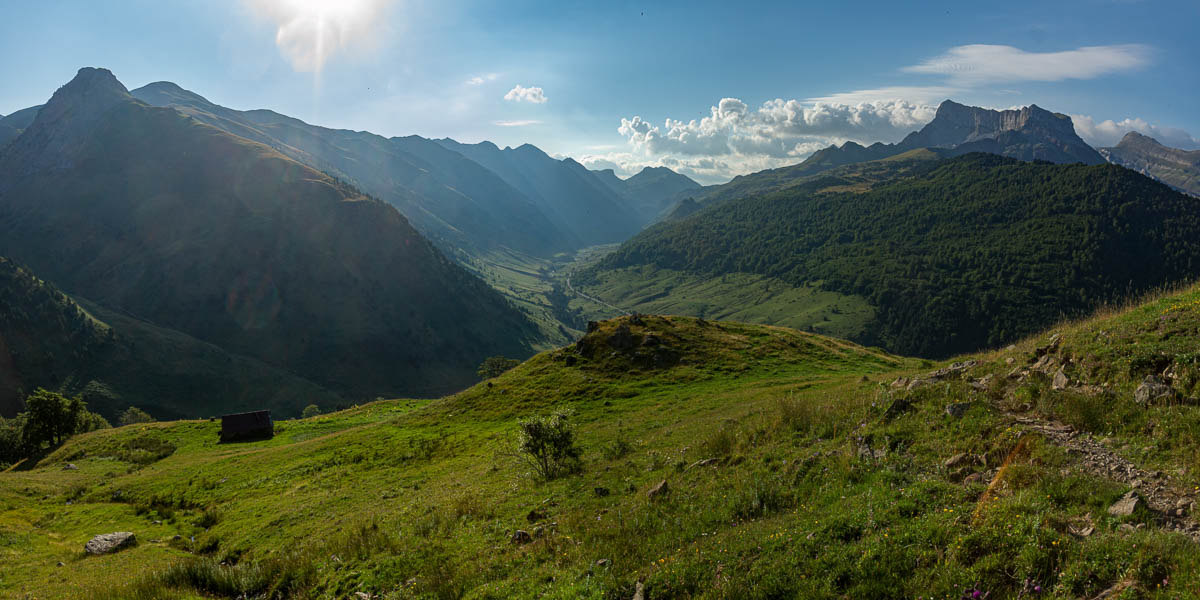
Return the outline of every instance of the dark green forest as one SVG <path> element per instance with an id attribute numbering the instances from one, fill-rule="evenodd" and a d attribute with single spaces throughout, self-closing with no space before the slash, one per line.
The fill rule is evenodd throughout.
<path id="1" fill-rule="evenodd" d="M 743 272 L 774 276 L 795 284 L 814 283 L 832 291 L 863 296 L 878 309 L 876 320 L 859 341 L 903 354 L 938 357 L 1004 344 L 1045 328 L 1063 318 L 1081 316 L 1099 307 L 1160 286 L 1193 279 L 1200 270 L 1200 214 L 1198 201 L 1123 167 L 1030 163 L 988 154 L 971 154 L 926 165 L 893 182 L 862 192 L 840 191 L 838 178 L 828 177 L 774 193 L 723 201 L 686 219 L 653 227 L 630 241 L 579 279 L 583 284 L 598 271 L 644 264 L 708 275 Z"/>

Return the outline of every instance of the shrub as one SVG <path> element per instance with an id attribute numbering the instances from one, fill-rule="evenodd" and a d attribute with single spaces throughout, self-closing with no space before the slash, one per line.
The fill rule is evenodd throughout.
<path id="1" fill-rule="evenodd" d="M 493 356 L 484 360 L 477 372 L 478 376 L 482 379 L 490 379 L 496 377 L 513 368 L 519 365 L 521 361 L 500 356 Z"/>
<path id="2" fill-rule="evenodd" d="M 315 404 L 310 404 L 303 409 L 301 416 L 302 418 L 306 419 L 318 416 L 322 414 L 321 408 Z"/>
<path id="3" fill-rule="evenodd" d="M 546 416 L 536 416 L 518 420 L 518 432 L 517 449 L 520 456 L 524 458 L 539 476 L 550 479 L 578 471 L 581 467 L 580 459 L 581 449 L 576 445 L 573 426 L 570 422 L 571 411 L 561 410 Z"/>
<path id="4" fill-rule="evenodd" d="M 155 419 L 150 414 L 134 406 L 131 406 L 122 412 L 118 419 L 118 425 L 123 426 L 134 424 L 155 422 Z"/>

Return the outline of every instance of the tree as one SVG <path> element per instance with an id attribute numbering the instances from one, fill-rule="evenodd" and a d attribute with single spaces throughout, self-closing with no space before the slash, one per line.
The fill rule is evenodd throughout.
<path id="1" fill-rule="evenodd" d="M 18 413 L 15 417 L 11 418 L 0 417 L 0 469 L 5 465 L 18 462 L 27 455 L 24 441 L 23 432 L 26 417 L 25 413 Z"/>
<path id="2" fill-rule="evenodd" d="M 310 404 L 303 409 L 301 417 L 305 419 L 311 418 L 322 414 L 322 412 L 318 405 L 314 404 Z"/>
<path id="3" fill-rule="evenodd" d="M 68 398 L 58 393 L 39 388 L 26 399 L 27 414 L 23 434 L 24 440 L 31 450 L 36 450 L 46 443 L 57 446 L 80 430 L 87 412 L 86 405 L 80 397 Z"/>
<path id="4" fill-rule="evenodd" d="M 518 420 L 518 431 L 517 448 L 519 453 L 542 478 L 550 479 L 578 471 L 581 467 L 580 458 L 581 450 L 575 443 L 574 430 L 570 420 L 572 413 L 566 410 L 559 410 L 547 416 L 536 416 Z"/>
<path id="5" fill-rule="evenodd" d="M 131 406 L 119 415 L 118 424 L 122 426 L 141 423 L 148 423 L 155 422 L 155 418 L 146 412 L 134 406 Z"/>
<path id="6" fill-rule="evenodd" d="M 477 372 L 478 376 L 482 379 L 490 379 L 496 377 L 513 368 L 519 365 L 521 361 L 514 359 L 510 359 L 503 356 L 493 356 L 484 360 Z"/>

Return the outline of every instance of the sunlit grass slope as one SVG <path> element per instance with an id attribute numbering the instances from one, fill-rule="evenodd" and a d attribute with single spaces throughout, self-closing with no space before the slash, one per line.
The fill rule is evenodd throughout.
<path id="1" fill-rule="evenodd" d="M 1090 598 L 1116 586 L 1124 597 L 1191 598 L 1200 584 L 1200 559 L 1190 538 L 1164 530 L 1146 510 L 1115 518 L 1106 509 L 1129 488 L 1078 466 L 1066 451 L 1013 418 L 1062 418 L 1139 466 L 1163 470 L 1179 488 L 1200 485 L 1194 448 L 1200 409 L 1187 400 L 1200 321 L 1200 290 L 1193 289 L 1088 322 L 1060 327 L 1059 345 L 1045 352 L 1049 333 L 977 359 L 964 376 L 928 377 L 940 365 L 898 358 L 828 338 L 781 328 L 680 318 L 628 317 L 601 323 L 577 345 L 541 354 L 495 380 L 433 402 L 385 401 L 314 419 L 278 423 L 275 440 L 218 446 L 216 422 L 183 422 L 129 427 L 78 437 L 29 471 L 0 474 L 0 594 L 12 597 L 165 598 L 308 597 L 631 598 L 640 583 L 646 598 L 958 598 L 975 589 L 998 597 Z M 511 451 L 516 418 L 572 408 L 585 458 L 582 472 L 549 482 L 534 479 Z M 1173 367 L 1176 400 L 1139 407 L 1131 396 L 1145 376 Z M 81 546 L 95 533 L 135 531 L 140 545 L 111 556 L 85 557 Z M 1071 387 L 1057 390 L 1042 376 L 1008 377 L 1049 354 L 1065 365 Z M 891 385 L 900 375 L 928 381 L 909 390 Z M 970 401 L 960 418 L 948 415 L 947 404 Z M 518 528 L 534 535 L 530 544 L 510 541 Z M 651 498 L 647 490 L 665 479 L 668 492 Z M 1083 394 L 1085 384 L 1108 391 Z M 1086 522 L 1090 535 L 1073 535 Z"/>

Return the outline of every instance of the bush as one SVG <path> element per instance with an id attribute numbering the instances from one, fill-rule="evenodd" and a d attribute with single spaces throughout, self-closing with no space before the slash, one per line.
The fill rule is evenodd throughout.
<path id="1" fill-rule="evenodd" d="M 480 366 L 477 372 L 478 376 L 482 379 L 490 379 L 496 377 L 513 368 L 519 365 L 521 361 L 500 356 L 494 356 L 486 359 Z"/>
<path id="2" fill-rule="evenodd" d="M 304 408 L 301 414 L 301 418 L 306 419 L 318 416 L 322 414 L 322 412 L 318 405 L 314 404 L 310 404 Z"/>
<path id="3" fill-rule="evenodd" d="M 570 422 L 571 411 L 555 411 L 550 416 L 536 416 L 518 420 L 518 434 L 517 447 L 519 455 L 524 458 L 539 476 L 549 479 L 576 472 L 581 468 L 580 456 L 581 450 L 575 443 L 574 429 Z"/>
<path id="4" fill-rule="evenodd" d="M 134 406 L 131 406 L 123 412 L 122 412 L 118 419 L 118 425 L 123 426 L 134 424 L 155 422 L 155 419 L 148 413 Z"/>

